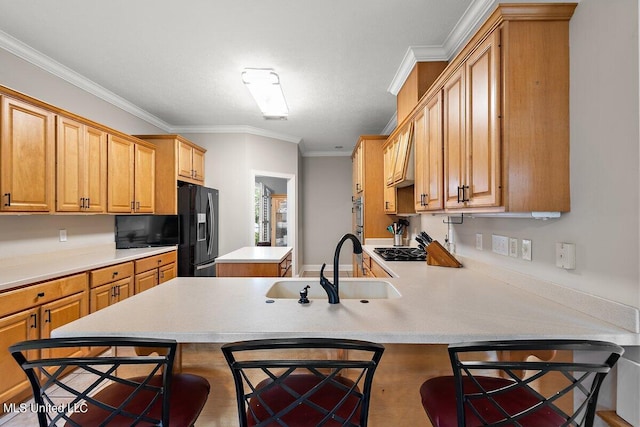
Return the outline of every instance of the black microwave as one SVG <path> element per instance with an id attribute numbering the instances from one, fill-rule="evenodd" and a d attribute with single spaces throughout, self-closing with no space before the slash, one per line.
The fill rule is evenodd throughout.
<path id="1" fill-rule="evenodd" d="M 140 248 L 160 246 L 171 246 L 179 244 L 179 215 L 117 215 L 115 218 L 115 235 L 116 249 Z"/>

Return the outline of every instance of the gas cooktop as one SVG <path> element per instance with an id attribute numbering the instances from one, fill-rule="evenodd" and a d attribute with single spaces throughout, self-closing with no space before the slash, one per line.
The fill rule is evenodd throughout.
<path id="1" fill-rule="evenodd" d="M 384 260 L 391 261 L 424 261 L 426 258 L 426 252 L 422 249 L 411 247 L 381 247 L 376 249 L 375 247 L 374 252 L 381 256 Z"/>

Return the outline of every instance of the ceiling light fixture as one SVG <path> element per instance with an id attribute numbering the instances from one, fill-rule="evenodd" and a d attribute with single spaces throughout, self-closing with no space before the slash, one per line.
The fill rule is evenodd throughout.
<path id="1" fill-rule="evenodd" d="M 242 73 L 242 80 L 248 89 L 258 105 L 265 119 L 277 119 L 286 120 L 288 115 L 288 108 L 280 84 L 279 76 L 271 69 L 245 68 Z"/>

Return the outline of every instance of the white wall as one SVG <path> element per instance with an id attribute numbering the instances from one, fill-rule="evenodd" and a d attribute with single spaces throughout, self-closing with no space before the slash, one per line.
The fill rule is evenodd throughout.
<path id="1" fill-rule="evenodd" d="M 581 0 L 570 23 L 571 65 L 570 95 L 571 173 L 571 211 L 557 220 L 542 221 L 522 219 L 465 219 L 464 224 L 454 227 L 458 254 L 474 258 L 635 307 L 640 307 L 639 195 L 638 191 L 640 147 L 639 140 L 638 0 L 619 0 L 613 1 Z M 533 261 L 529 262 L 490 253 L 491 233 L 532 240 Z M 568 271 L 555 267 L 555 242 L 576 243 L 576 269 Z M 485 248 L 482 252 L 475 249 L 475 233 L 482 233 Z"/>
<path id="2" fill-rule="evenodd" d="M 324 263 L 328 263 L 328 268 L 332 270 L 333 255 L 337 243 L 344 234 L 352 232 L 351 223 L 352 194 L 351 189 L 352 174 L 351 157 L 303 157 L 303 184 L 301 188 L 301 198 L 304 211 L 301 217 L 301 227 L 305 240 L 303 245 L 305 266 L 311 270 L 317 269 Z M 341 257 L 341 265 L 349 266 L 351 262 L 349 244 L 347 244 Z"/>
<path id="3" fill-rule="evenodd" d="M 254 181 L 251 170 L 274 173 L 274 175 L 287 174 L 297 177 L 298 161 L 298 144 L 247 134 L 184 134 L 185 137 L 207 149 L 205 160 L 205 186 L 218 189 L 220 206 L 219 219 L 221 225 L 219 239 L 219 253 L 222 255 L 245 246 L 253 246 L 252 234 L 253 226 L 253 193 Z"/>
<path id="4" fill-rule="evenodd" d="M 114 244 L 114 218 L 109 215 L 90 215 L 86 216 L 74 215 L 2 215 L 0 219 L 0 259 L 11 258 L 22 255 L 54 252 L 107 244 Z M 51 104 L 126 133 L 162 133 L 160 129 L 121 109 L 5 51 L 0 48 L 0 84 Z M 67 229 L 68 242 L 59 242 L 58 229 Z"/>

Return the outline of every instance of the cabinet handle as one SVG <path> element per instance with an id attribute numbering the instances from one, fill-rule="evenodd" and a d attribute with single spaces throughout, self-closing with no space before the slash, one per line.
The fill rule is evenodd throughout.
<path id="1" fill-rule="evenodd" d="M 463 190 L 463 188 L 462 186 L 458 186 L 457 189 L 457 203 L 461 203 L 463 201 L 464 197 L 464 195 L 463 195 L 461 200 L 461 190 Z"/>
<path id="2" fill-rule="evenodd" d="M 388 209 L 388 206 L 389 202 L 387 201 L 385 201 L 385 209 Z"/>
<path id="3" fill-rule="evenodd" d="M 5 193 L 4 195 L 7 199 L 7 201 L 4 206 L 10 206 L 11 204 L 11 193 Z"/>
<path id="4" fill-rule="evenodd" d="M 86 198 L 86 208 L 89 209 L 90 207 L 90 198 Z"/>
<path id="5" fill-rule="evenodd" d="M 467 184 L 466 186 L 462 186 L 462 200 L 463 202 L 467 202 L 471 200 L 468 197 L 468 193 L 469 187 Z M 465 197 L 465 190 L 467 194 Z"/>
<path id="6" fill-rule="evenodd" d="M 30 327 L 33 329 L 37 329 L 37 314 L 32 314 L 31 313 L 30 318 L 32 318 L 33 322 Z"/>
<path id="7" fill-rule="evenodd" d="M 45 323 L 51 323 L 51 311 L 52 310 L 49 309 L 45 310 L 45 312 L 46 316 Z"/>
<path id="8" fill-rule="evenodd" d="M 114 271 L 116 272 L 113 272 L 112 277 L 113 278 L 114 278 L 118 275 L 118 271 Z"/>
<path id="9" fill-rule="evenodd" d="M 45 293 L 43 292 L 39 292 L 37 295 L 38 298 L 41 298 L 45 296 Z"/>
<path id="10" fill-rule="evenodd" d="M 85 199 L 86 198 L 82 197 L 80 199 L 80 207 L 81 209 L 85 209 Z"/>
<path id="11" fill-rule="evenodd" d="M 119 297 L 120 295 L 120 286 L 115 286 L 114 289 L 114 296 Z"/>

